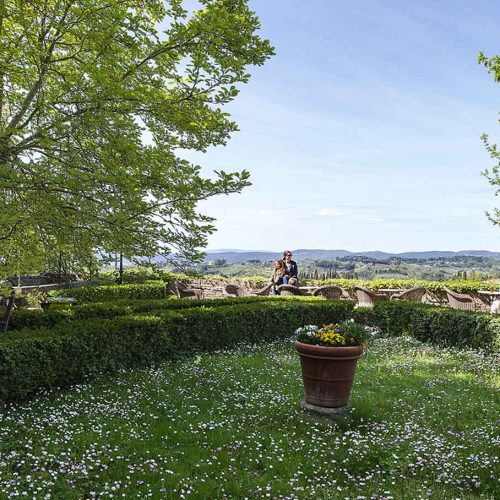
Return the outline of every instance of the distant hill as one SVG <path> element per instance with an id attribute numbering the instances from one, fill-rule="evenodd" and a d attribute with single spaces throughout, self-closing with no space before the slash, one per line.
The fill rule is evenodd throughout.
<path id="1" fill-rule="evenodd" d="M 390 253 L 378 251 L 352 252 L 341 249 L 333 250 L 311 249 L 298 249 L 292 251 L 295 260 L 314 259 L 334 260 L 339 257 L 354 256 L 364 256 L 381 260 L 393 257 L 397 257 L 407 259 L 450 258 L 456 256 L 467 256 L 484 257 L 500 259 L 500 252 L 495 252 L 484 250 L 464 250 L 456 252 L 450 251 L 432 251 L 416 252 Z M 246 262 L 250 260 L 273 260 L 281 256 L 281 252 L 236 250 L 232 250 L 209 251 L 205 257 L 205 261 L 211 261 L 217 259 L 223 259 L 230 263 L 235 263 Z"/>

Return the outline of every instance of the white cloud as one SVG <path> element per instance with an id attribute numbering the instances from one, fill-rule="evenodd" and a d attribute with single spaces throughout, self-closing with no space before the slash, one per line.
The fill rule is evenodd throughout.
<path id="1" fill-rule="evenodd" d="M 337 217 L 342 218 L 347 221 L 351 221 L 364 222 L 372 224 L 378 224 L 384 222 L 385 218 L 379 215 L 362 211 L 350 210 L 348 213 L 329 208 L 321 208 L 316 214 L 317 216 L 324 217 Z"/>

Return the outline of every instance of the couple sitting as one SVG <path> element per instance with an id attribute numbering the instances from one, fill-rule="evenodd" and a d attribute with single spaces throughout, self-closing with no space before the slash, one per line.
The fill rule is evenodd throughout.
<path id="1" fill-rule="evenodd" d="M 296 262 L 292 260 L 292 253 L 288 250 L 283 253 L 283 259 L 278 259 L 275 261 L 273 270 L 270 277 L 270 282 L 272 285 L 271 294 L 274 295 L 278 294 L 277 288 L 281 285 L 286 284 L 297 286 L 298 284 L 298 268 Z"/>

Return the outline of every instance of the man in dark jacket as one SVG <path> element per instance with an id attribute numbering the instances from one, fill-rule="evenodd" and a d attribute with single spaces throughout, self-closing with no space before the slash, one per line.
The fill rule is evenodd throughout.
<path id="1" fill-rule="evenodd" d="M 285 265 L 285 275 L 283 278 L 283 284 L 291 284 L 298 285 L 298 267 L 296 262 L 292 260 L 292 251 L 286 250 L 283 254 L 283 261 Z"/>

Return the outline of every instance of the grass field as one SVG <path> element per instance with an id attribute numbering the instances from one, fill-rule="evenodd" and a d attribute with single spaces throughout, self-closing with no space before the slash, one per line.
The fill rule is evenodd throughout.
<path id="1" fill-rule="evenodd" d="M 32 498 L 258 498 L 499 498 L 500 402 L 498 360 L 479 353 L 438 349 L 406 338 L 374 340 L 360 362 L 352 394 L 353 418 L 349 424 L 337 424 L 312 418 L 298 407 L 302 392 L 299 363 L 291 343 L 244 347 L 228 352 L 202 355 L 186 362 L 121 373 L 113 378 L 104 377 L 60 393 L 54 392 L 8 409 L 0 417 L 0 499 L 23 495 Z"/>

